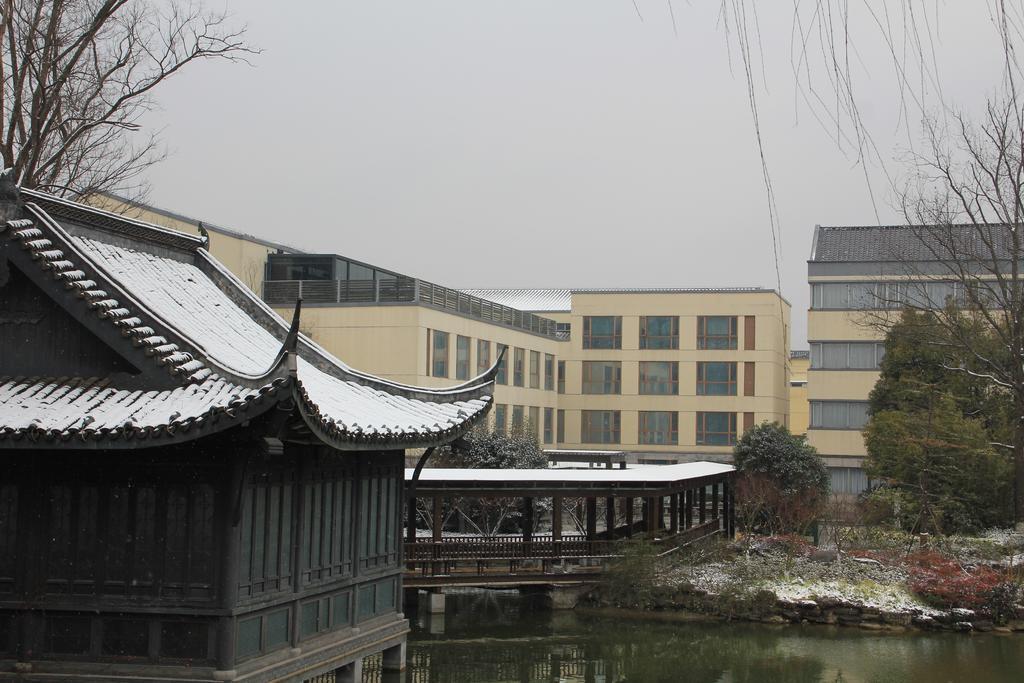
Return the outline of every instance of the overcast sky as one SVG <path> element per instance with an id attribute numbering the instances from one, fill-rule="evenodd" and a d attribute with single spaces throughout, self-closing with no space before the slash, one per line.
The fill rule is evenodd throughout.
<path id="1" fill-rule="evenodd" d="M 310 251 L 335 252 L 452 287 L 639 286 L 776 286 L 765 192 L 742 69 L 718 19 L 720 0 L 674 0 L 676 35 L 666 0 L 637 1 L 642 20 L 630 0 L 306 2 L 248 0 L 227 3 L 236 23 L 248 24 L 250 41 L 265 50 L 251 64 L 198 63 L 166 84 L 157 96 L 161 108 L 144 121 L 160 129 L 172 155 L 149 173 L 152 204 Z M 814 224 L 873 224 L 898 220 L 883 176 L 876 164 L 866 169 L 878 201 L 876 217 L 862 165 L 838 147 L 797 96 L 791 58 L 792 2 L 759 3 L 765 82 L 758 73 L 762 133 L 782 226 L 782 292 L 793 305 L 793 346 L 806 346 L 807 264 Z M 954 101 L 974 101 L 996 82 L 987 12 L 976 2 L 939 3 L 937 50 L 945 96 Z M 857 46 L 855 76 L 863 114 L 886 160 L 902 153 L 913 138 L 903 134 L 891 62 L 883 43 L 865 38 Z"/>

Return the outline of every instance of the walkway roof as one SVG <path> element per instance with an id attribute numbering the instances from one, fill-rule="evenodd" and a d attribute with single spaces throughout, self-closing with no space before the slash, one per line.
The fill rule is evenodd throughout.
<path id="1" fill-rule="evenodd" d="M 701 461 L 671 465 L 649 465 L 633 466 L 626 469 L 564 469 L 558 468 L 524 469 L 427 468 L 422 470 L 417 486 L 417 496 L 438 494 L 542 496 L 563 495 L 613 496 L 665 494 L 725 481 L 736 471 L 732 465 Z M 415 470 L 407 469 L 405 475 L 406 483 L 411 482 Z"/>

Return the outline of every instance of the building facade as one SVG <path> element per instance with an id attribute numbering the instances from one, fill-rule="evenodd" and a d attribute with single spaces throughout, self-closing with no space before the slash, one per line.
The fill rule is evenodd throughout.
<path id="1" fill-rule="evenodd" d="M 470 378 L 505 353 L 496 378 L 492 424 L 508 429 L 527 424 L 546 448 L 624 449 L 635 459 L 662 461 L 714 458 L 728 460 L 737 437 L 748 427 L 765 420 L 789 424 L 789 303 L 773 290 L 756 288 L 712 289 L 454 289 L 339 255 L 303 253 L 205 223 L 213 254 L 251 274 L 253 259 L 263 258 L 263 280 L 255 285 L 239 276 L 281 315 L 288 315 L 297 297 L 303 300 L 303 332 L 355 368 L 399 382 L 436 387 Z M 178 229 L 196 233 L 199 222 L 171 212 L 121 203 L 120 210 Z"/>
<path id="2" fill-rule="evenodd" d="M 208 241 L 35 192 L 19 192 L 6 173 L 0 180 L 0 448 L 5 462 L 0 484 L 0 680 L 44 681 L 83 677 L 107 681 L 302 681 L 331 671 L 355 681 L 362 656 L 383 651 L 388 666 L 401 669 L 408 624 L 402 615 L 401 563 L 404 451 L 449 444 L 484 419 L 491 406 L 495 368 L 443 390 L 403 385 L 352 370 L 299 333 L 298 307 L 289 326 L 207 252 Z"/>
<path id="3" fill-rule="evenodd" d="M 810 414 L 810 409 L 807 396 L 808 372 L 810 361 L 810 351 L 803 350 L 790 352 L 790 364 L 791 370 L 789 396 L 789 414 L 790 418 L 789 427 L 793 434 L 806 436 L 809 424 Z"/>

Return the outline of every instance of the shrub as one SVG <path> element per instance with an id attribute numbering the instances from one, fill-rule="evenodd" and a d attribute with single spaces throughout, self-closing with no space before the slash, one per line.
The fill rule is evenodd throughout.
<path id="1" fill-rule="evenodd" d="M 746 432 L 735 447 L 734 460 L 740 476 L 737 486 L 737 509 L 739 518 L 748 530 L 768 534 L 804 532 L 812 521 L 821 514 L 829 489 L 829 479 L 824 463 L 813 447 L 807 444 L 804 438 L 792 435 L 786 427 L 777 423 L 763 423 Z"/>
<path id="2" fill-rule="evenodd" d="M 1001 574 L 987 566 L 979 566 L 969 569 L 952 559 L 934 551 L 921 551 L 907 556 L 904 561 L 909 573 L 909 585 L 912 591 L 934 606 L 941 608 L 965 608 L 977 610 L 987 610 L 993 590 L 1002 582 Z"/>

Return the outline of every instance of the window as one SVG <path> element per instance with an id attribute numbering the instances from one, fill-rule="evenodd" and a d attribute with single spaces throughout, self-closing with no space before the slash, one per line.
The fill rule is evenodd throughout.
<path id="1" fill-rule="evenodd" d="M 841 467 L 828 467 L 831 485 L 830 489 L 833 494 L 859 494 L 867 490 L 869 486 L 869 481 L 866 474 L 863 469 L 859 468 Z"/>
<path id="2" fill-rule="evenodd" d="M 698 316 L 697 348 L 703 350 L 737 350 L 737 316 Z"/>
<path id="3" fill-rule="evenodd" d="M 525 349 L 520 348 L 514 348 L 513 375 L 513 385 L 519 387 L 524 387 L 524 382 Z"/>
<path id="4" fill-rule="evenodd" d="M 563 339 L 569 339 L 571 335 L 571 324 L 567 323 L 555 322 L 555 331 L 557 336 Z"/>
<path id="5" fill-rule="evenodd" d="M 142 619 L 110 619 L 103 622 L 102 654 L 110 656 L 129 657 L 147 657 L 149 648 L 149 630 L 147 621 Z"/>
<path id="6" fill-rule="evenodd" d="M 469 379 L 470 373 L 470 338 L 459 335 L 457 336 L 456 355 L 456 379 Z"/>
<path id="7" fill-rule="evenodd" d="M 640 328 L 639 349 L 679 349 L 679 320 L 678 316 L 640 316 Z"/>
<path id="8" fill-rule="evenodd" d="M 867 342 L 819 342 L 811 344 L 810 359 L 810 369 L 840 369 L 877 370 L 884 356 L 885 348 L 883 343 Z"/>
<path id="9" fill-rule="evenodd" d="M 696 391 L 697 395 L 706 395 L 735 396 L 737 392 L 737 362 L 697 362 L 697 380 Z"/>
<path id="10" fill-rule="evenodd" d="M 665 361 L 650 362 L 643 361 L 639 362 L 639 394 L 646 395 L 678 395 L 678 363 Z"/>
<path id="11" fill-rule="evenodd" d="M 811 414 L 810 419 L 810 427 L 818 429 L 841 429 L 858 430 L 863 428 L 867 422 L 869 402 L 864 401 L 810 401 Z"/>
<path id="12" fill-rule="evenodd" d="M 621 363 L 616 361 L 582 361 L 583 376 L 582 383 L 582 394 L 621 394 Z"/>
<path id="13" fill-rule="evenodd" d="M 551 354 L 545 354 L 544 367 L 544 389 L 549 391 L 555 389 L 555 380 L 554 376 L 555 370 L 555 357 Z"/>
<path id="14" fill-rule="evenodd" d="M 448 377 L 448 352 L 449 334 L 445 332 L 434 330 L 433 335 L 432 358 L 432 376 L 441 378 Z"/>
<path id="15" fill-rule="evenodd" d="M 519 433 L 523 430 L 524 414 L 524 407 L 521 405 L 513 405 L 511 417 L 511 431 L 515 433 Z"/>
<path id="16" fill-rule="evenodd" d="M 557 420 L 556 429 L 556 443 L 565 443 L 565 411 L 562 409 L 558 409 L 556 413 Z"/>
<path id="17" fill-rule="evenodd" d="M 529 406 L 529 427 L 531 434 L 535 437 L 539 438 L 540 434 L 539 430 L 541 429 L 539 407 L 533 406 Z"/>
<path id="18" fill-rule="evenodd" d="M 583 349 L 621 349 L 622 320 L 621 316 L 584 316 L 583 321 Z"/>
<path id="19" fill-rule="evenodd" d="M 586 443 L 615 444 L 620 443 L 621 416 L 619 411 L 609 411 L 583 410 L 581 418 L 581 442 Z"/>
<path id="20" fill-rule="evenodd" d="M 507 408 L 505 404 L 495 404 L 494 411 L 494 431 L 500 434 L 504 434 L 507 426 Z"/>
<path id="21" fill-rule="evenodd" d="M 648 445 L 678 445 L 678 413 L 661 411 L 639 411 L 639 426 L 638 443 Z"/>
<path id="22" fill-rule="evenodd" d="M 507 353 L 502 353 L 507 351 L 507 346 L 499 343 L 497 346 L 498 354 L 501 359 L 498 366 L 496 377 L 496 383 L 504 385 L 508 385 L 507 368 Z"/>
<path id="23" fill-rule="evenodd" d="M 565 376 L 566 366 L 565 361 L 557 361 L 557 393 L 561 394 L 565 394 L 566 382 Z"/>
<path id="24" fill-rule="evenodd" d="M 477 374 L 479 375 L 484 373 L 491 368 L 491 345 L 490 341 L 484 340 L 477 340 Z"/>
<path id="25" fill-rule="evenodd" d="M 554 436 L 554 427 L 553 423 L 554 417 L 554 409 L 549 407 L 544 407 L 544 414 L 543 439 L 543 444 L 552 444 Z"/>
<path id="26" fill-rule="evenodd" d="M 696 441 L 697 445 L 728 446 L 736 444 L 736 413 L 728 412 L 699 412 L 695 415 L 697 420 L 696 433 Z"/>
<path id="27" fill-rule="evenodd" d="M 529 388 L 534 389 L 540 389 L 540 353 L 536 351 L 530 351 L 529 370 Z"/>

